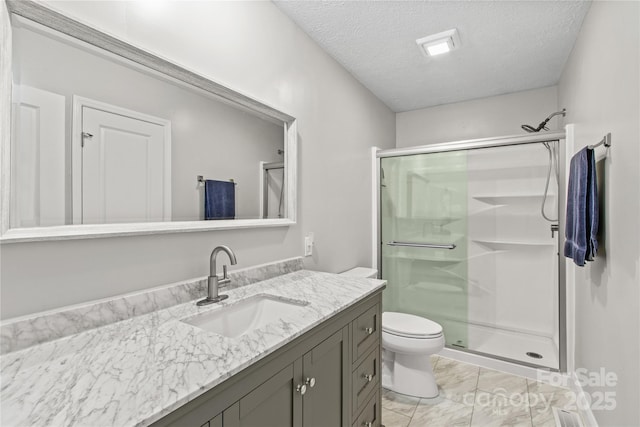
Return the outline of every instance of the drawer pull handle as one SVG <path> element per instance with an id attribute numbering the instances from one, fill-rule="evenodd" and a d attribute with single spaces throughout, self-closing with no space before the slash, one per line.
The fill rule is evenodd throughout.
<path id="1" fill-rule="evenodd" d="M 369 335 L 373 334 L 374 330 L 374 329 L 370 327 L 366 327 L 365 326 L 364 331 Z"/>
<path id="2" fill-rule="evenodd" d="M 365 427 L 372 427 L 373 423 L 372 425 L 372 422 L 364 422 L 361 424 Z"/>
<path id="3" fill-rule="evenodd" d="M 298 392 L 302 395 L 304 395 L 306 393 L 307 389 L 306 385 L 302 385 L 298 384 L 296 388 L 296 392 Z"/>
<path id="4" fill-rule="evenodd" d="M 306 378 L 305 384 L 312 388 L 315 386 L 316 380 L 315 378 Z"/>
<path id="5" fill-rule="evenodd" d="M 373 375 L 371 374 L 363 374 L 363 378 L 367 380 L 367 382 L 371 382 L 373 378 Z"/>

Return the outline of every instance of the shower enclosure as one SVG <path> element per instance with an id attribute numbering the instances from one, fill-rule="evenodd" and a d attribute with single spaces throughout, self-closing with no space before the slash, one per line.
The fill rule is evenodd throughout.
<path id="1" fill-rule="evenodd" d="M 284 172 L 284 162 L 262 162 L 261 166 L 262 170 L 262 187 L 261 218 L 282 218 L 284 213 L 284 181 L 285 177 Z"/>
<path id="2" fill-rule="evenodd" d="M 558 197 L 558 149 L 564 133 L 482 140 L 402 149 L 379 151 L 379 262 L 382 278 L 389 282 L 383 297 L 383 310 L 416 314 L 438 322 L 443 326 L 447 347 L 528 365 L 562 370 L 564 363 L 564 285 L 560 275 L 558 215 L 563 205 Z"/>

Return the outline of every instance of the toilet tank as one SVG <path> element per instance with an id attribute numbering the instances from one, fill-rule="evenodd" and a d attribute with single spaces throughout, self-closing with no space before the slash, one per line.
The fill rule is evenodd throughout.
<path id="1" fill-rule="evenodd" d="M 367 278 L 371 278 L 376 279 L 378 273 L 376 269 L 369 268 L 363 267 L 357 267 L 352 269 L 351 269 L 344 272 L 340 273 L 342 275 L 356 277 Z"/>

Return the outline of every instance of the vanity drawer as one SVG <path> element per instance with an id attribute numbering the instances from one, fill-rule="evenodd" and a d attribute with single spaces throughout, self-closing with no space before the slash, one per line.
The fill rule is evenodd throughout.
<path id="1" fill-rule="evenodd" d="M 352 374 L 352 397 L 353 415 L 358 414 L 374 389 L 379 388 L 380 351 L 377 345 L 355 369 Z"/>
<path id="2" fill-rule="evenodd" d="M 380 391 L 376 391 L 366 403 L 364 408 L 358 416 L 355 421 L 352 425 L 352 427 L 380 427 L 380 418 L 381 410 L 379 406 L 380 404 Z"/>
<path id="3" fill-rule="evenodd" d="M 366 354 L 367 352 L 373 345 L 378 344 L 380 332 L 381 320 L 380 308 L 379 304 L 376 304 L 358 317 L 352 322 L 353 352 L 353 362 L 358 363 L 360 358 Z"/>

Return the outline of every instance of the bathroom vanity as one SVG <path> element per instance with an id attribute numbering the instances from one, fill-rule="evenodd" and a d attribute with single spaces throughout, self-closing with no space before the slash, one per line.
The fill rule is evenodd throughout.
<path id="1" fill-rule="evenodd" d="M 237 427 L 244 426 L 319 426 L 378 426 L 380 422 L 380 347 L 381 293 L 377 292 L 319 325 L 278 350 L 209 391 L 156 422 L 153 426 Z"/>
<path id="2" fill-rule="evenodd" d="M 301 259 L 295 259 L 251 270 L 242 277 L 236 271 L 230 274 L 231 284 L 221 290 L 230 297 L 217 304 L 200 307 L 194 302 L 205 294 L 206 280 L 200 279 L 49 313 L 44 313 L 2 324 L 3 356 L 1 360 L 3 385 L 0 398 L 3 425 L 226 426 L 380 426 L 380 372 L 381 294 L 386 282 L 303 270 Z M 258 277 L 268 268 L 277 272 L 266 277 Z M 46 327 L 59 335 L 44 336 Z M 234 317 L 240 310 L 246 310 L 242 317 Z M 253 319 L 239 326 L 241 319 Z"/>

